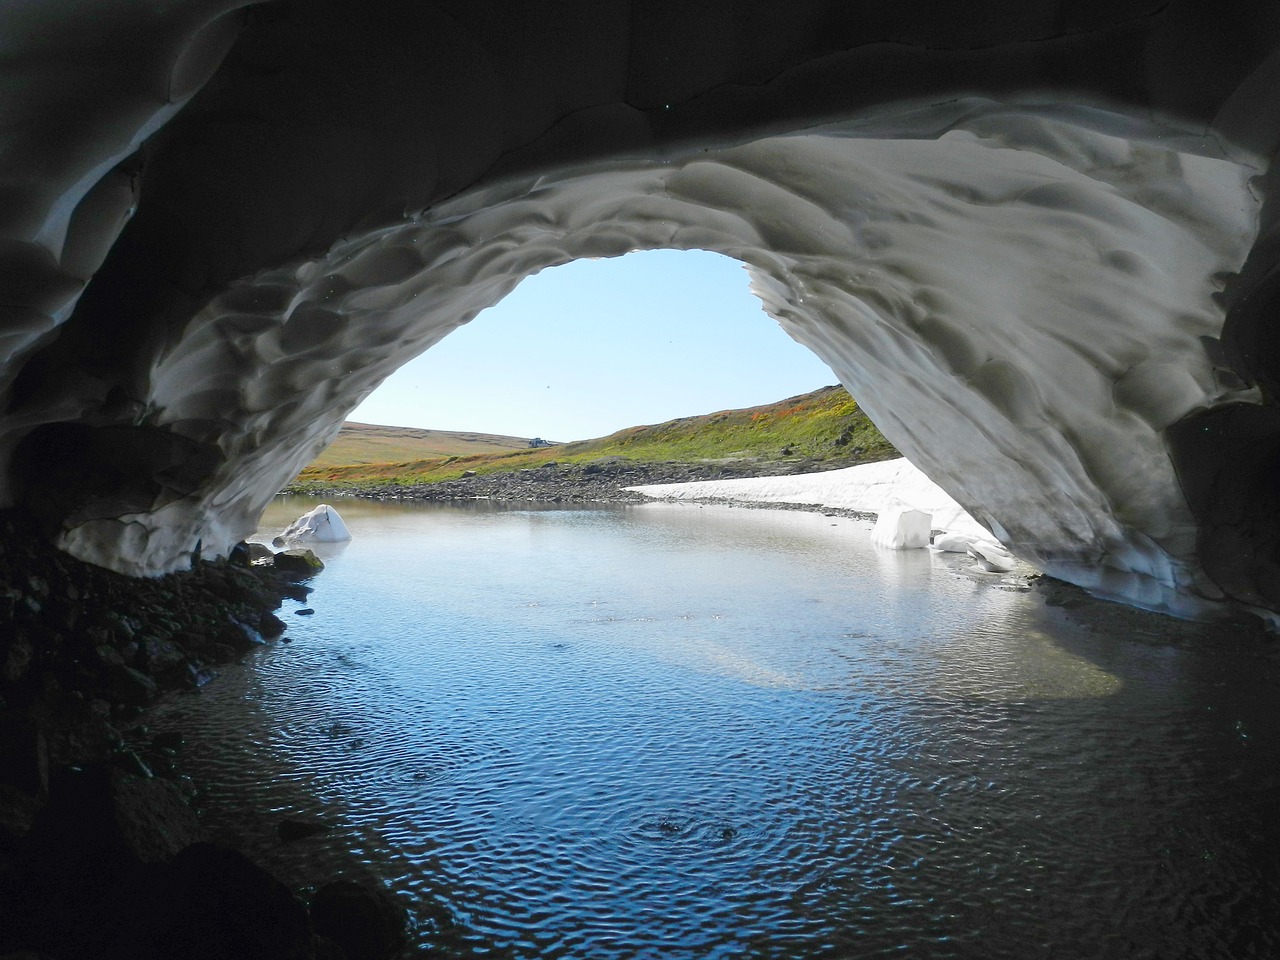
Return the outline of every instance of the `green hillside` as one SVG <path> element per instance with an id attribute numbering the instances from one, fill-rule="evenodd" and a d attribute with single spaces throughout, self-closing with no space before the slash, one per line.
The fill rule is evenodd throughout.
<path id="1" fill-rule="evenodd" d="M 528 469 L 550 461 L 584 463 L 605 458 L 619 458 L 640 463 L 664 462 L 766 464 L 792 461 L 798 469 L 821 469 L 886 459 L 899 455 L 841 386 L 833 386 L 771 404 L 677 419 L 661 424 L 628 428 L 606 437 L 542 448 L 466 455 L 429 455 L 382 463 L 343 461 L 337 456 L 322 457 L 302 471 L 291 489 L 305 491 L 308 487 L 363 486 L 382 483 L 404 485 L 454 479 L 469 471 L 480 474 Z"/>
<path id="2" fill-rule="evenodd" d="M 321 469 L 343 466 L 406 462 L 420 459 L 508 452 L 528 448 L 528 439 L 470 432 L 445 431 L 345 422 L 337 438 L 308 467 Z"/>

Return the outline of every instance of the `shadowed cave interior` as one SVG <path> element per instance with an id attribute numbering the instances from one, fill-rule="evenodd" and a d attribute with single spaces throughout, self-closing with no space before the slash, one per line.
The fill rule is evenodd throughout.
<path id="1" fill-rule="evenodd" d="M 280 626 L 263 611 L 296 586 L 254 583 L 222 559 L 253 529 L 268 500 L 335 435 L 345 416 L 388 375 L 546 266 L 645 249 L 709 249 L 745 262 L 766 312 L 831 367 L 892 442 L 1020 557 L 1053 576 L 1126 603 L 1197 619 L 1255 616 L 1273 624 L 1280 608 L 1280 337 L 1275 153 L 1280 132 L 1280 6 L 1246 1 L 1223 11 L 1189 0 L 959 6 L 931 2 L 530 3 L 291 0 L 247 5 L 228 0 L 47 2 L 0 6 L 0 506 L 6 539 L 0 565 L 22 588 L 0 594 L 5 621 L 0 887 L 59 905 L 103 877 L 65 867 L 28 883 L 40 842 L 84 844 L 94 816 L 132 790 L 176 819 L 127 899 L 252 869 L 217 852 L 166 861 L 194 836 L 168 789 L 120 779 L 120 725 L 169 685 L 183 686 Z M 168 640 L 141 643 L 119 607 L 143 597 L 160 623 L 179 604 L 194 618 Z M 262 955 L 326 956 L 304 911 L 268 883 L 303 951 L 279 944 Z M 41 950 L 84 956 L 83 929 L 33 922 Z M 155 917 L 130 914 L 132 925 L 101 955 L 135 956 Z M 176 905 L 166 924 L 198 931 L 215 921 Z M 111 757 L 115 773 L 98 766 L 60 791 L 50 778 Z M 169 575 L 193 566 L 199 585 Z"/>
<path id="2" fill-rule="evenodd" d="M 198 542 L 206 556 L 222 555 L 250 530 L 264 502 L 334 433 L 343 416 L 397 366 L 506 293 L 525 275 L 570 259 L 661 247 L 713 249 L 747 262 L 766 309 L 833 368 L 895 444 L 1028 562 L 1104 595 L 1193 617 L 1276 605 L 1270 511 L 1251 507 L 1269 486 L 1257 436 L 1271 406 L 1268 316 L 1275 256 L 1268 196 L 1275 112 L 1272 13 L 1263 5 L 1211 22 L 1193 5 L 1128 4 L 1088 15 L 1045 3 L 999 17 L 943 15 L 923 3 L 867 16 L 817 2 L 796 8 L 626 4 L 513 11 L 481 5 L 277 3 L 238 7 L 191 2 L 159 14 L 119 7 L 132 57 L 115 57 L 120 33 L 86 7 L 77 33 L 57 5 L 6 13 L 15 60 L 5 90 L 22 122 L 10 138 L 5 253 L 7 288 L 1 499 L 38 519 L 63 549 L 126 573 L 152 575 L 183 566 Z M 1192 421 L 1213 422 L 1211 456 Z M 1240 477 L 1241 463 L 1258 461 L 1259 480 Z M 56 61 L 61 83 L 38 83 Z M 1231 478 L 1204 475 L 1229 461 Z"/>

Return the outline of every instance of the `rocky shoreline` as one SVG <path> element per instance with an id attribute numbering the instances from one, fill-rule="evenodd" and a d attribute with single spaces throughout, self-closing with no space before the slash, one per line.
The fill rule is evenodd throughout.
<path id="1" fill-rule="evenodd" d="M 293 485 L 282 492 L 332 499 L 349 498 L 435 502 L 479 499 L 549 503 L 638 503 L 650 499 L 626 488 L 631 486 L 754 477 L 778 476 L 822 472 L 874 461 L 854 455 L 847 458 L 816 460 L 805 458 L 766 460 L 747 458 L 705 462 L 638 462 L 619 457 L 606 457 L 584 463 L 550 461 L 538 467 L 507 473 L 467 473 L 455 479 L 411 485 L 380 483 L 333 486 L 312 483 Z"/>
<path id="2" fill-rule="evenodd" d="M 251 565 L 245 550 L 227 561 L 193 563 L 192 570 L 146 581 L 131 579 L 76 560 L 51 548 L 21 516 L 0 513 L 0 908 L 0 956 L 6 960 L 58 960 L 76 958 L 284 958 L 336 960 L 390 956 L 403 938 L 403 919 L 385 893 L 340 881 L 318 890 L 310 905 L 238 851 L 208 841 L 191 801 L 196 787 L 181 773 L 181 736 L 150 736 L 145 708 L 169 690 L 196 690 L 224 665 L 281 636 L 286 626 L 275 614 L 284 597 L 305 598 L 315 568 L 305 555 L 281 554 L 273 561 Z"/>

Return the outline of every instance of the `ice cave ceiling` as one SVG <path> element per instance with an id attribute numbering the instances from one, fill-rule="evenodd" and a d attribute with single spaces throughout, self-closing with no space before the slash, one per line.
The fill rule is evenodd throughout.
<path id="1" fill-rule="evenodd" d="M 250 531 L 260 509 L 385 376 L 540 269 L 572 259 L 660 247 L 712 249 L 743 260 L 769 313 L 833 367 L 898 447 L 1028 561 L 1100 592 L 1184 614 L 1280 610 L 1280 343 L 1270 317 L 1280 298 L 1273 161 L 1280 129 L 1280 4 L 1158 0 L 988 3 L 892 2 L 466 2 L 297 0 L 244 6 L 229 0 L 7 0 L 0 20 L 0 504 L 31 512 L 66 550 L 124 572 L 150 575 L 186 564 L 196 544 L 213 556 Z"/>

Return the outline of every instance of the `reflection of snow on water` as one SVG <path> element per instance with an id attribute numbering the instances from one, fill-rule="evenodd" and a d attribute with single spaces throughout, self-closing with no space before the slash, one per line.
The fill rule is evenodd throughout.
<path id="1" fill-rule="evenodd" d="M 352 868 L 383 876 L 419 920 L 420 943 L 512 957 L 682 957 L 927 954 L 945 939 L 948 957 L 1049 957 L 1051 943 L 1074 942 L 1080 955 L 1104 956 L 1119 936 L 1169 956 L 1194 938 L 1212 954 L 1252 925 L 1265 945 L 1279 944 L 1267 864 L 1254 851 L 1274 848 L 1278 828 L 1253 816 L 1272 788 L 1277 749 L 1273 661 L 1219 642 L 1195 645 L 1080 628 L 1020 580 L 969 571 L 966 555 L 872 549 L 868 523 L 801 513 L 655 505 L 526 513 L 357 503 L 344 510 L 357 538 L 314 582 L 313 617 L 291 620 L 292 643 L 265 648 L 248 669 L 232 668 L 198 697 L 175 697 L 157 719 L 187 733 L 189 762 L 213 794 L 212 823 L 303 883 Z M 334 822 L 332 833 L 282 847 L 272 819 L 299 814 Z M 1235 890 L 1232 910 L 1218 911 L 1214 891 Z"/>

